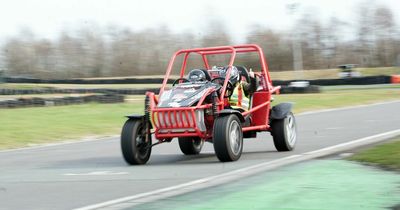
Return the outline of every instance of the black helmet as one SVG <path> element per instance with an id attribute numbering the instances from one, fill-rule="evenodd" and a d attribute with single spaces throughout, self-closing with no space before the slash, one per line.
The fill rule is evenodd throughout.
<path id="1" fill-rule="evenodd" d="M 230 81 L 234 86 L 240 79 L 240 75 L 238 69 L 234 66 L 232 66 L 232 67 L 229 80 L 230 80 Z M 224 67 L 220 74 L 220 76 L 225 78 L 226 76 L 227 70 L 228 72 L 229 67 L 227 66 L 228 67 Z"/>
<path id="2" fill-rule="evenodd" d="M 199 69 L 194 69 L 190 71 L 188 75 L 188 80 L 191 82 L 205 81 L 207 80 L 206 77 L 205 72 L 204 74 L 203 70 Z"/>

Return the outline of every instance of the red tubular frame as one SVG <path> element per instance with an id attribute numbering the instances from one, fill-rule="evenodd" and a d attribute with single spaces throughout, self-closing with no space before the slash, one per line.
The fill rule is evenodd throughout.
<path id="1" fill-rule="evenodd" d="M 177 137 L 196 136 L 203 138 L 212 138 L 207 133 L 207 131 L 201 131 L 197 124 L 195 111 L 198 110 L 211 108 L 212 104 L 208 104 L 202 105 L 207 95 L 208 95 L 215 90 L 211 89 L 203 95 L 195 107 L 160 108 L 156 107 L 158 102 L 154 93 L 146 93 L 151 99 L 150 107 L 152 114 L 152 121 L 155 127 L 155 134 L 157 139 L 161 139 Z M 252 44 L 245 45 L 226 46 L 202 48 L 186 49 L 180 50 L 175 53 L 170 60 L 168 65 L 166 74 L 159 92 L 159 96 L 161 96 L 165 89 L 175 61 L 178 56 L 183 54 L 184 57 L 180 71 L 180 77 L 184 77 L 188 58 L 191 53 L 195 53 L 201 55 L 204 65 L 208 70 L 210 67 L 207 57 L 209 55 L 226 54 L 230 54 L 230 56 L 226 78 L 230 77 L 231 69 L 234 63 L 237 53 L 257 52 L 259 56 L 261 68 L 261 77 L 264 78 L 263 85 L 263 91 L 267 91 L 269 95 L 268 99 L 272 93 L 279 93 L 280 86 L 273 87 L 269 72 L 267 63 L 262 50 L 258 45 Z M 259 125 L 244 127 L 243 132 L 255 130 L 260 131 L 270 131 L 270 126 L 268 122 L 264 125 Z M 265 107 L 269 109 L 270 102 L 269 100 L 264 103 L 252 108 L 248 111 L 242 113 L 243 116 L 248 115 L 260 109 Z M 222 110 L 226 106 L 223 94 L 221 94 L 218 104 L 218 111 Z M 227 86 L 228 80 L 226 79 L 222 87 L 222 92 L 224 94 Z M 269 110 L 268 112 L 266 117 L 269 117 Z M 179 132 L 172 132 L 177 130 L 178 128 Z M 167 132 L 159 132 L 165 130 Z M 161 117 L 163 122 L 161 122 L 160 115 Z"/>

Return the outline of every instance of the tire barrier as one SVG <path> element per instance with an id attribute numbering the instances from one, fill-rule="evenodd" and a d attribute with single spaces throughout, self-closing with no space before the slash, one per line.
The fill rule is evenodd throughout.
<path id="1" fill-rule="evenodd" d="M 43 98 L 39 97 L 27 98 L 20 98 L 0 101 L 0 109 L 9 108 L 37 107 L 50 106 L 72 105 L 79 104 L 89 103 L 93 102 L 102 103 L 120 103 L 124 102 L 124 94 L 138 94 L 143 95 L 147 91 L 154 91 L 147 89 L 112 89 L 114 93 L 110 94 L 111 93 L 100 95 L 78 96 L 74 96 L 51 98 Z M 0 89 L 0 92 L 5 93 L 9 93 L 5 95 L 41 94 L 54 93 L 56 92 L 47 92 L 50 91 L 58 91 L 55 93 L 89 93 L 88 89 L 65 89 L 67 90 L 60 89 L 26 90 Z M 280 92 L 281 94 L 298 93 L 319 93 L 319 87 L 311 85 L 307 87 L 294 87 L 282 86 Z M 155 91 L 158 92 L 158 89 Z"/>
<path id="2" fill-rule="evenodd" d="M 41 89 L 0 89 L 0 95 L 25 95 L 30 94 L 28 95 L 37 94 L 65 94 L 76 93 L 80 94 L 93 93 L 111 94 L 132 95 L 143 95 L 147 91 L 158 93 L 159 89 L 160 88 L 140 89 L 102 89 L 104 88 L 96 89 L 64 89 L 48 88 L 45 88 Z"/>
<path id="3" fill-rule="evenodd" d="M 97 93 L 103 94 L 134 95 L 144 95 L 148 91 L 158 94 L 159 90 L 158 88 L 156 89 L 0 89 L 0 95 L 22 95 L 45 94 L 82 94 Z M 281 89 L 281 94 L 292 93 L 316 93 L 320 92 L 318 86 L 312 85 L 306 88 L 295 87 L 291 87 L 283 85 Z"/>
<path id="4" fill-rule="evenodd" d="M 298 87 L 282 86 L 280 90 L 280 93 L 283 94 L 302 93 L 319 93 L 320 91 L 320 90 L 319 86 L 314 85 L 310 85 L 306 87 Z"/>
<path id="5" fill-rule="evenodd" d="M 391 83 L 391 76 L 369 76 L 365 77 L 348 78 L 342 79 L 323 79 L 309 80 L 305 80 L 303 81 L 307 81 L 312 85 L 326 86 L 341 85 L 362 85 L 383 84 L 387 84 Z M 290 80 L 286 81 L 280 80 L 274 80 L 273 83 L 275 85 L 287 85 L 291 83 L 292 82 L 297 81 L 299 80 Z"/>
<path id="6" fill-rule="evenodd" d="M 163 78 L 137 78 L 115 79 L 64 79 L 46 80 L 46 79 L 24 78 L 4 77 L 3 80 L 7 83 L 33 83 L 54 84 L 160 84 L 163 82 Z M 174 79 L 170 79 L 167 82 L 171 85 L 174 81 Z"/>
<path id="7" fill-rule="evenodd" d="M 21 98 L 8 100 L 0 101 L 0 108 L 14 108 L 33 107 L 54 106 L 69 105 L 89 103 L 95 102 L 100 103 L 120 103 L 124 102 L 124 96 L 120 95 L 103 94 L 105 95 L 100 95 L 78 96 L 74 96 L 55 98 L 42 98 L 38 97 L 30 98 Z"/>

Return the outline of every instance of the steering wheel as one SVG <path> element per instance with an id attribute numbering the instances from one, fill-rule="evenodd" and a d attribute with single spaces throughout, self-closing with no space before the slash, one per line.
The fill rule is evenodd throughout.
<path id="1" fill-rule="evenodd" d="M 228 79 L 226 90 L 226 93 L 228 93 L 224 96 L 226 97 L 230 97 L 232 95 L 234 86 L 233 85 Z M 225 79 L 224 77 L 217 77 L 215 78 L 214 78 L 210 81 L 213 83 L 219 84 L 219 85 L 223 86 Z"/>
<path id="2" fill-rule="evenodd" d="M 183 83 L 187 82 L 191 82 L 187 79 L 185 78 L 178 78 L 180 79 L 176 79 L 172 84 L 172 86 L 175 86 L 178 82 L 181 83 L 180 81 L 184 82 Z"/>

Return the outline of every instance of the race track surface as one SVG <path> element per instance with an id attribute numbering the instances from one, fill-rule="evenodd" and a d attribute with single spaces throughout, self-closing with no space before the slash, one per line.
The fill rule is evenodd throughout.
<path id="1" fill-rule="evenodd" d="M 180 151 L 176 140 L 168 144 L 162 144 L 153 148 L 152 156 L 147 165 L 139 166 L 128 166 L 122 159 L 118 138 L 20 150 L 0 152 L 0 209 L 71 209 L 159 189 L 234 170 L 283 157 L 315 150 L 360 138 L 400 128 L 400 102 L 391 103 L 301 115 L 297 116 L 298 130 L 298 143 L 295 151 L 279 153 L 274 148 L 272 138 L 269 133 L 260 133 L 256 139 L 245 139 L 244 146 L 244 153 L 239 161 L 230 163 L 220 163 L 214 154 L 212 144 L 206 143 L 201 154 L 197 156 L 184 156 Z"/>

